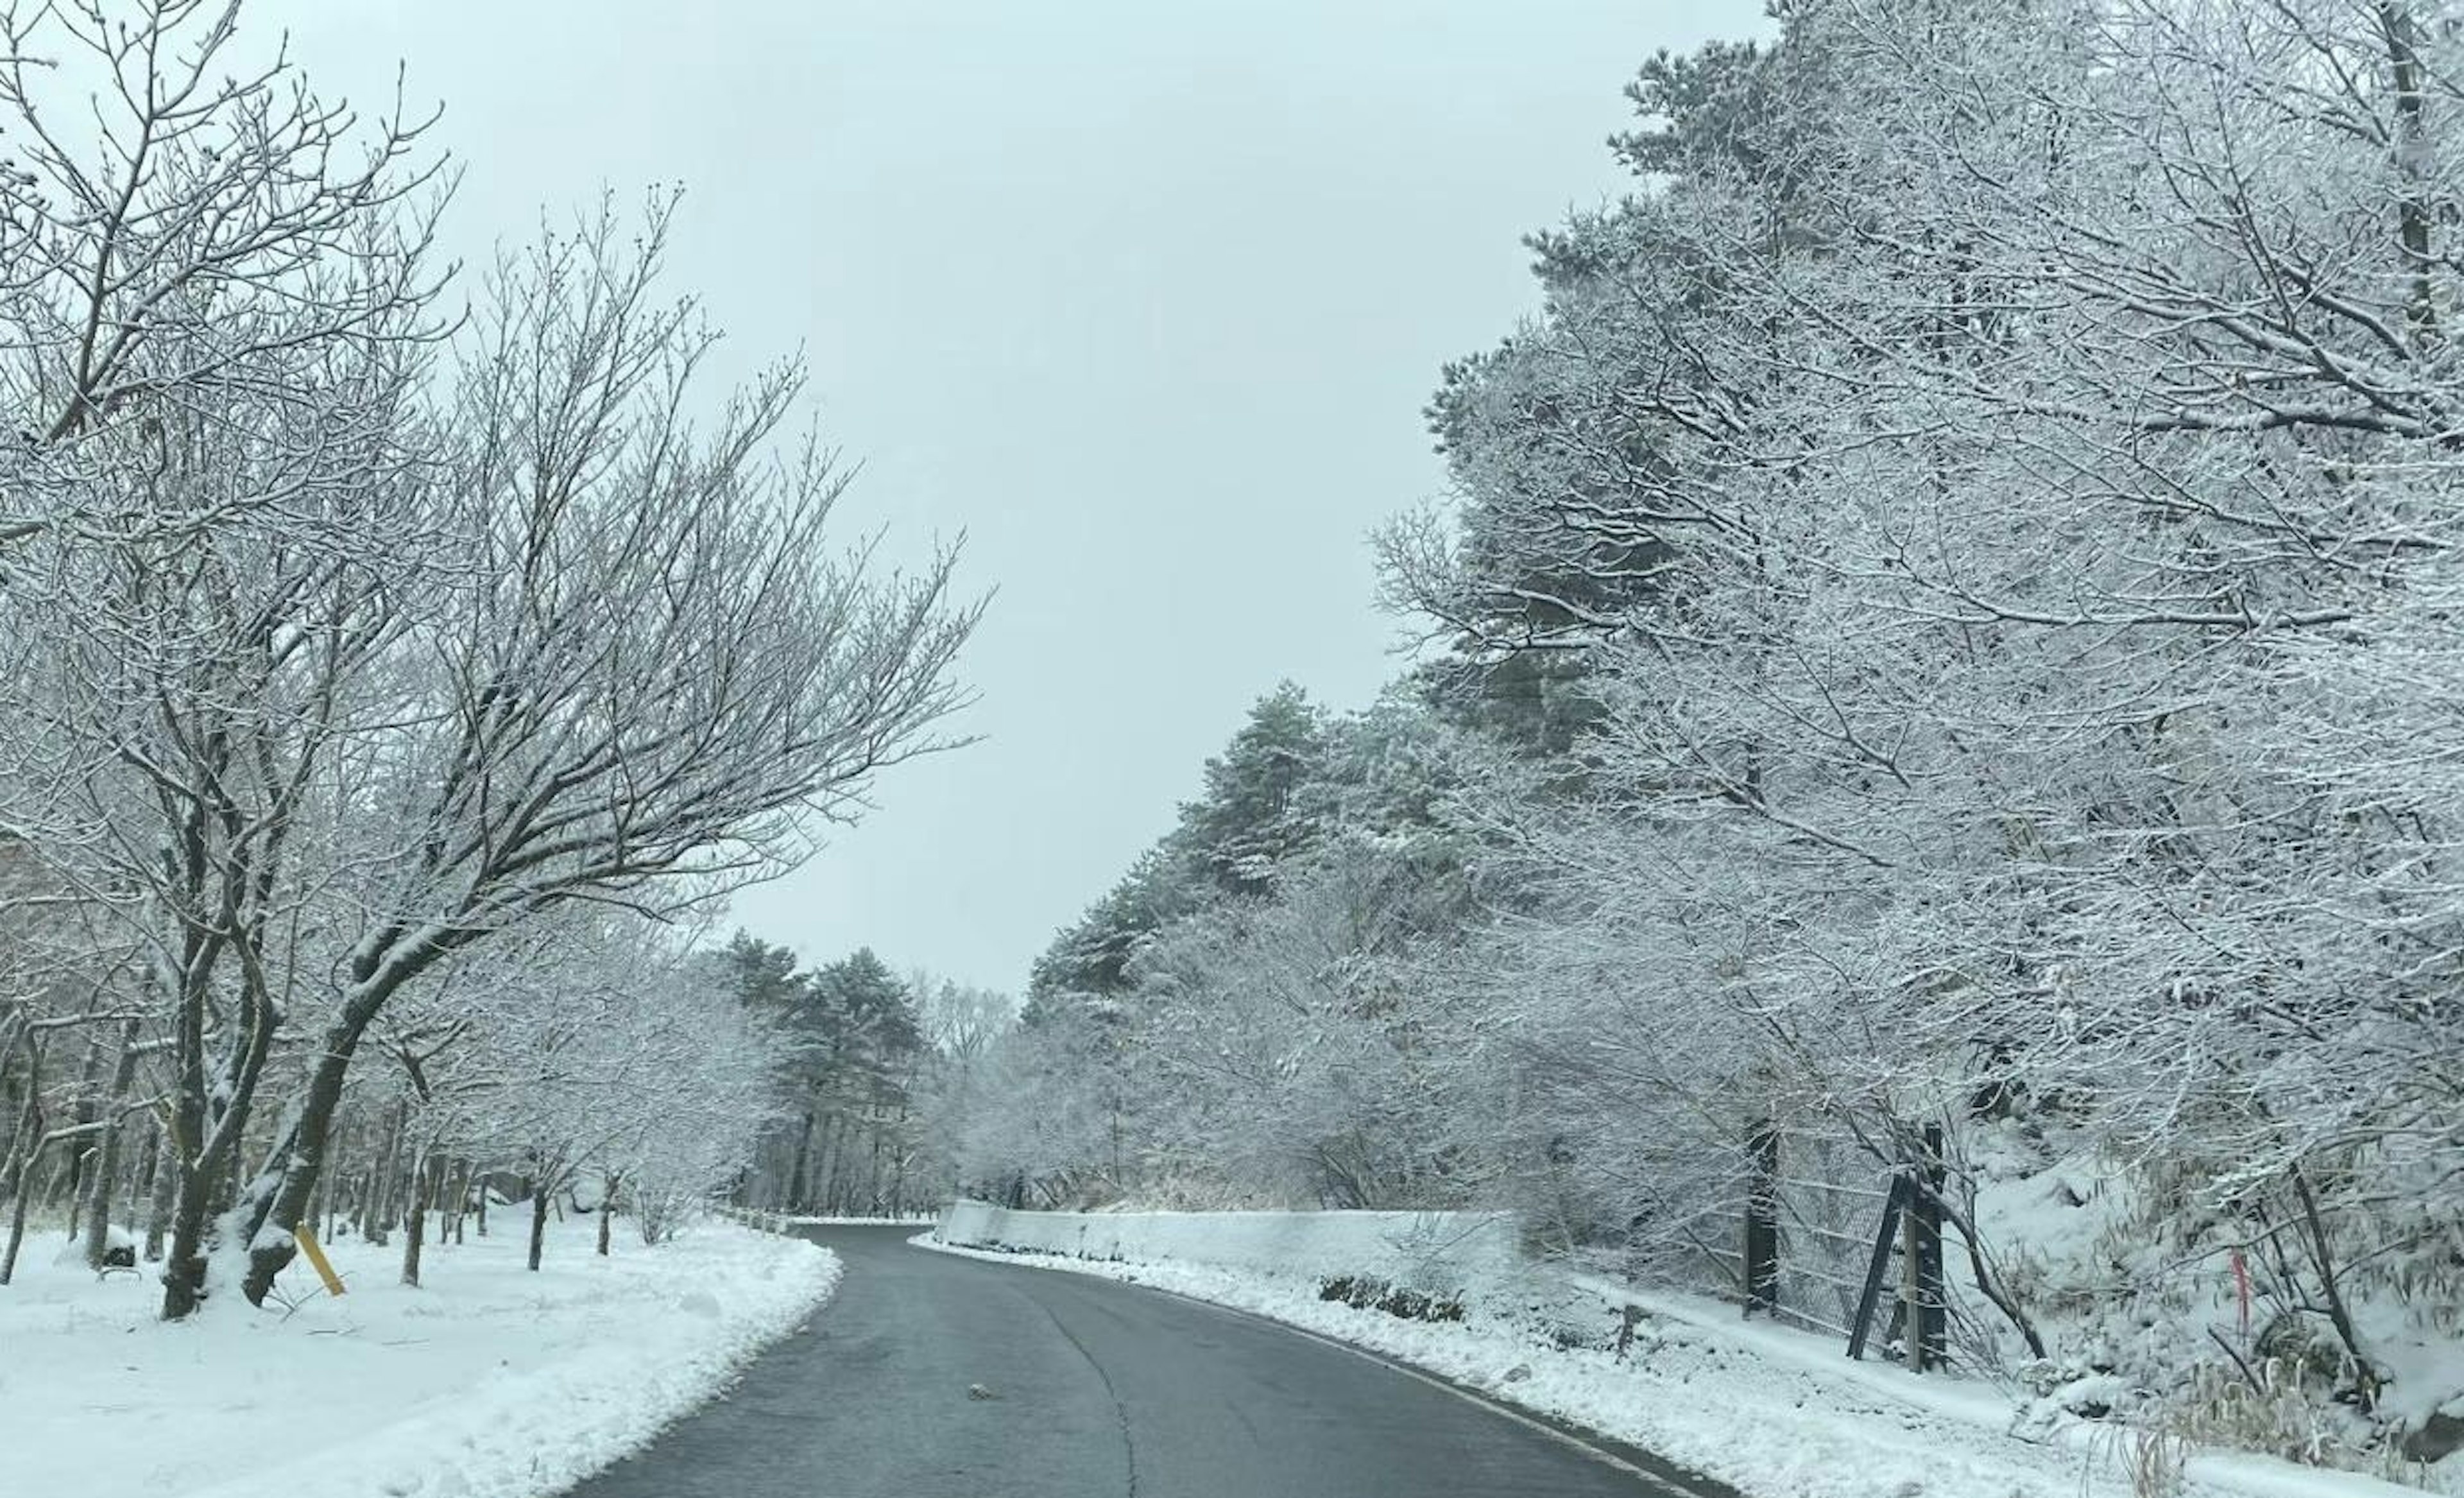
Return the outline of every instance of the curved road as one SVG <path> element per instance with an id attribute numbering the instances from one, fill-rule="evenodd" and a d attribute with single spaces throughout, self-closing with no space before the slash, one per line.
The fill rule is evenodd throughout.
<path id="1" fill-rule="evenodd" d="M 1717 1486 L 1683 1477 L 1629 1447 L 1592 1449 L 1385 1364 L 1255 1318 L 1115 1282 L 933 1253 L 905 1245 L 914 1227 L 811 1229 L 847 1263 L 837 1295 L 808 1327 L 761 1355 L 731 1396 L 674 1425 L 649 1449 L 573 1490 L 581 1498 L 1734 1498 Z"/>

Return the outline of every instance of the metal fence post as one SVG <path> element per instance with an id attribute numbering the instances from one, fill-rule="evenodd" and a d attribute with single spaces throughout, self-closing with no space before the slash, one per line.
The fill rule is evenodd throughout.
<path id="1" fill-rule="evenodd" d="M 1866 1276 L 1853 1320 L 1847 1353 L 1853 1360 L 1862 1356 L 1887 1268 L 1894 1236 L 1909 1195 L 1909 1184 L 1904 1175 L 1894 1179 L 1885 1202 L 1882 1219 L 1875 1240 Z"/>
<path id="2" fill-rule="evenodd" d="M 1925 1156 L 1918 1164 L 1908 1215 L 1910 1225 L 1910 1272 L 1915 1290 L 1908 1319 L 1910 1335 L 1909 1363 L 1914 1371 L 1947 1366 L 1946 1287 L 1944 1281 L 1941 1194 L 1947 1184 L 1943 1129 L 1939 1124 L 1925 1124 L 1923 1134 Z"/>

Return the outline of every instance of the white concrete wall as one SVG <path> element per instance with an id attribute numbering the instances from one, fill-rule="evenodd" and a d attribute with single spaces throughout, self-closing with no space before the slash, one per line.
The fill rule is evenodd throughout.
<path id="1" fill-rule="evenodd" d="M 1365 1274 L 1431 1293 L 1483 1295 L 1518 1280 L 1523 1267 L 1512 1220 L 1507 1213 L 1373 1212 L 1069 1213 L 1016 1211 L 962 1200 L 947 1210 L 935 1233 L 940 1241 L 965 1246 L 1010 1248 L 1129 1262 L 1203 1264 L 1314 1277 Z"/>

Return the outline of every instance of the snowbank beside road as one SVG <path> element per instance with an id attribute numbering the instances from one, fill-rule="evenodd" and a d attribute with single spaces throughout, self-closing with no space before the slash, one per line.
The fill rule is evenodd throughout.
<path id="1" fill-rule="evenodd" d="M 1468 1290 L 1476 1294 L 1519 1283 L 1525 1272 L 1513 1222 L 1507 1214 L 1464 1212 L 1015 1212 L 979 1201 L 961 1201 L 947 1210 L 935 1233 L 941 1242 L 966 1246 L 1023 1249 L 1089 1259 L 1193 1264 L 1316 1276 L 1366 1274 L 1441 1297 Z"/>
<path id="2" fill-rule="evenodd" d="M 1761 1498 L 2136 1498 L 2128 1467 L 2144 1452 L 2127 1430 L 2100 1428 L 2076 1440 L 2045 1441 L 2015 1434 L 2010 1401 L 1976 1384 L 1903 1376 L 1906 1391 L 1888 1388 L 1889 1371 L 1815 1356 L 1806 1340 L 1778 1328 L 1694 1321 L 1677 1297 L 1630 1295 L 1612 1286 L 1565 1280 L 1519 1304 L 1474 1306 L 1463 1323 L 1423 1323 L 1320 1299 L 1317 1274 L 1150 1258 L 1133 1262 L 1082 1261 L 1063 1255 L 960 1247 L 928 1233 L 913 1242 L 947 1252 L 1114 1278 L 1263 1315 L 1431 1372 L 1473 1391 L 1633 1444 Z M 2194 1456 L 2177 1492 L 2184 1498 L 2396 1498 L 2419 1492 L 2366 1477 L 2239 1455 Z M 1628 1359 L 1606 1351 L 1620 1305 L 1640 1302 L 1645 1311 Z M 1007 1227 L 1014 1245 L 1023 1232 L 1016 1213 Z"/>
<path id="3" fill-rule="evenodd" d="M 32 1245 L 15 1285 L 0 1289 L 0 1409 L 7 1410 L 7 1492 L 81 1493 L 91 1498 L 230 1498 L 285 1492 L 327 1498 L 528 1498 L 555 1491 L 643 1445 L 665 1424 L 718 1392 L 757 1351 L 803 1322 L 833 1290 L 839 1262 L 814 1245 L 710 1221 L 655 1248 L 621 1233 L 610 1258 L 595 1257 L 589 1218 L 552 1225 L 541 1271 L 524 1270 L 527 1212 L 510 1208 L 493 1237 L 428 1248 L 423 1290 L 397 1285 L 400 1249 L 344 1241 L 330 1250 L 350 1293 L 327 1299 L 302 1264 L 287 1273 L 281 1290 L 301 1297 L 293 1314 L 217 1305 L 187 1326 L 156 1322 L 160 1291 L 150 1273 L 99 1282 L 73 1258 L 55 1263 L 50 1241 Z"/>

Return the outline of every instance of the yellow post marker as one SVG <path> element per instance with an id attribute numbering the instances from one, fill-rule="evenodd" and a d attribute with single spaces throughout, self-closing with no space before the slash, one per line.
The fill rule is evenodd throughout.
<path id="1" fill-rule="evenodd" d="M 330 1295 L 338 1297 L 344 1293 L 343 1284 L 333 1268 L 312 1232 L 305 1225 L 294 1229 L 296 1242 L 323 1283 Z"/>

